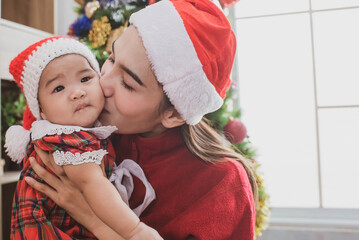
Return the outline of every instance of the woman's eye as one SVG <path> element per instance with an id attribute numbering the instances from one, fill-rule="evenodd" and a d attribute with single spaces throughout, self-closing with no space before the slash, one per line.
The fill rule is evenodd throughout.
<path id="1" fill-rule="evenodd" d="M 134 91 L 134 88 L 130 86 L 123 80 L 122 79 L 122 84 L 126 89 L 130 91 Z"/>
<path id="2" fill-rule="evenodd" d="M 92 78 L 88 77 L 85 77 L 81 79 L 81 82 L 86 82 L 90 80 Z"/>
<path id="3" fill-rule="evenodd" d="M 108 59 L 111 63 L 114 63 L 116 61 L 111 57 L 113 56 L 109 56 Z"/>
<path id="4" fill-rule="evenodd" d="M 62 86 L 58 86 L 52 91 L 56 93 L 57 92 L 59 92 L 63 90 L 65 88 Z"/>

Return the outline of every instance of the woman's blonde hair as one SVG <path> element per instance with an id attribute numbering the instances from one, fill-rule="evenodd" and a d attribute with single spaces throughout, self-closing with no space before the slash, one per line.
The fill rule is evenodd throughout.
<path id="1" fill-rule="evenodd" d="M 240 162 L 246 171 L 251 185 L 254 199 L 255 203 L 257 203 L 258 196 L 258 192 L 255 174 L 254 173 L 254 166 L 253 162 L 235 151 L 225 139 L 215 130 L 210 126 L 210 121 L 204 118 L 196 125 L 191 125 L 185 124 L 181 126 L 181 130 L 185 143 L 187 147 L 193 154 L 201 159 L 206 162 L 211 163 L 222 162 L 227 161 L 230 159 Z"/>
<path id="2" fill-rule="evenodd" d="M 251 160 L 246 158 L 239 153 L 234 150 L 231 146 L 215 129 L 211 127 L 211 124 L 209 120 L 203 117 L 201 121 L 198 124 L 194 125 L 183 124 L 181 127 L 181 131 L 183 136 L 184 141 L 188 149 L 197 157 L 208 163 L 214 163 L 227 161 L 230 159 L 235 160 L 241 163 L 245 170 L 248 176 L 252 189 L 254 201 L 257 206 L 258 198 L 258 191 L 255 173 L 254 172 L 254 164 Z M 159 108 L 159 113 L 163 112 L 170 107 L 174 107 L 169 100 L 165 93 L 164 97 L 160 103 Z"/>

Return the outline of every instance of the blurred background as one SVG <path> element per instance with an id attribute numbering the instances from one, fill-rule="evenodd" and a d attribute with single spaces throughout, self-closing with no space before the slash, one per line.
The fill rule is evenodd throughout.
<path id="1" fill-rule="evenodd" d="M 346 240 L 359 239 L 359 192 L 356 187 L 359 182 L 359 27 L 359 0 L 241 0 L 237 1 L 214 1 L 228 17 L 237 36 L 237 53 L 232 75 L 234 84 L 225 110 L 220 111 L 221 117 L 215 116 L 219 122 L 224 121 L 219 128 L 225 127 L 232 115 L 240 119 L 241 129 L 244 140 L 240 140 L 238 147 L 258 163 L 258 174 L 263 181 L 262 198 L 263 210 L 258 229 L 258 239 L 267 240 L 305 239 Z M 1 127 L 2 136 L 1 146 L 0 177 L 0 238 L 9 239 L 11 201 L 19 174 L 19 167 L 7 159 L 2 147 L 4 133 L 9 125 L 21 123 L 25 100 L 20 94 L 8 71 L 9 62 L 22 50 L 32 43 L 53 35 L 72 35 L 84 41 L 94 51 L 100 62 L 108 56 L 106 45 L 98 46 L 87 37 L 92 23 L 110 9 L 109 4 L 122 3 L 126 10 L 111 12 L 110 21 L 113 33 L 126 24 L 126 20 L 131 12 L 143 7 L 151 1 L 102 0 L 92 15 L 85 12 L 91 9 L 88 3 L 98 1 L 76 0 L 1 0 L 0 28 Z M 90 21 L 89 29 L 80 22 L 84 20 Z M 112 39 L 109 32 L 105 44 Z"/>

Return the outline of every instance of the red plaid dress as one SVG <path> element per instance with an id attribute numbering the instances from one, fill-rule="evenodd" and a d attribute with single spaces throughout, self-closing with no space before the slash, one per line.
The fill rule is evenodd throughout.
<path id="1" fill-rule="evenodd" d="M 110 177 L 115 157 L 113 146 L 108 139 L 99 140 L 95 134 L 85 131 L 80 131 L 67 134 L 46 136 L 36 140 L 32 141 L 28 148 L 27 155 L 22 162 L 22 172 L 15 191 L 12 208 L 11 231 L 11 239 L 27 239 L 31 240 L 38 239 L 46 240 L 59 239 L 96 239 L 94 235 L 70 217 L 64 209 L 58 206 L 48 197 L 29 186 L 24 179 L 27 175 L 41 182 L 45 182 L 38 177 L 31 167 L 29 161 L 29 157 L 34 156 L 41 165 L 46 168 L 39 158 L 34 150 L 34 145 L 43 150 L 53 152 L 57 150 L 66 152 L 81 153 L 103 149 L 109 152 L 103 159 L 107 176 Z"/>

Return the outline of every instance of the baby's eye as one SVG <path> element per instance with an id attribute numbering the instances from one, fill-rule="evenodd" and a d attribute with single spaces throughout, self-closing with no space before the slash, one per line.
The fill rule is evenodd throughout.
<path id="1" fill-rule="evenodd" d="M 57 92 L 59 92 L 63 90 L 65 88 L 62 86 L 58 86 L 52 91 L 56 93 Z"/>
<path id="2" fill-rule="evenodd" d="M 85 77 L 81 79 L 81 82 L 86 82 L 90 80 L 92 78 L 88 77 Z"/>

